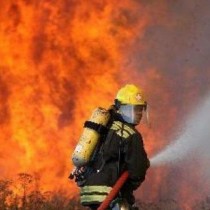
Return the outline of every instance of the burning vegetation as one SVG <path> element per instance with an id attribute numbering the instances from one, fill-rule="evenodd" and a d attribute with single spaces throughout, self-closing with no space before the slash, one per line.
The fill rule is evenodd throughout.
<path id="1" fill-rule="evenodd" d="M 0 209 L 3 210 L 64 210 L 83 210 L 88 209 L 81 206 L 77 197 L 68 198 L 70 197 L 63 191 L 51 192 L 53 191 L 44 191 L 46 192 L 41 191 L 40 180 L 37 175 L 32 176 L 32 175 L 24 173 L 20 173 L 15 176 L 13 180 L 0 180 Z M 157 203 L 151 202 L 150 203 L 142 201 L 137 201 L 137 205 L 140 209 L 149 210 L 183 210 L 175 200 L 159 200 Z M 204 200 L 196 203 L 192 206 L 191 210 L 209 210 L 210 206 L 210 198 L 208 197 Z"/>

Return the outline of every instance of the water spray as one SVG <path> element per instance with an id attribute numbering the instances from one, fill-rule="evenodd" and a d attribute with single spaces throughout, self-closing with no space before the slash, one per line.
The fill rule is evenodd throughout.
<path id="1" fill-rule="evenodd" d="M 204 156 L 209 155 L 210 147 L 210 96 L 205 99 L 191 115 L 186 123 L 182 132 L 180 136 L 163 150 L 156 155 L 150 159 L 151 163 L 151 166 L 156 166 L 168 164 L 174 164 L 182 160 L 188 156 L 191 153 L 195 151 L 201 153 L 199 154 Z"/>

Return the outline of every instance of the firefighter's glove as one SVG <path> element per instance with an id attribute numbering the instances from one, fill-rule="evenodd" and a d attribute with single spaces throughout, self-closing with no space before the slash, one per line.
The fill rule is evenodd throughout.
<path id="1" fill-rule="evenodd" d="M 80 168 L 76 168 L 75 173 L 74 171 L 75 181 L 79 187 L 83 186 L 85 184 L 86 180 L 86 168 L 84 167 L 78 167 Z"/>

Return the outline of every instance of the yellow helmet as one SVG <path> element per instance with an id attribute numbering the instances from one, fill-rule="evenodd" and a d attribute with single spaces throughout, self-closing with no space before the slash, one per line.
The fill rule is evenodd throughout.
<path id="1" fill-rule="evenodd" d="M 146 102 L 144 94 L 142 90 L 136 86 L 132 84 L 127 84 L 118 91 L 116 98 L 121 104 L 139 105 L 145 105 L 146 107 Z"/>

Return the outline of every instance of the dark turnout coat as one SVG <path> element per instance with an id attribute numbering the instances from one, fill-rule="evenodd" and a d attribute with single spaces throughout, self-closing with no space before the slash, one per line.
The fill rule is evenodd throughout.
<path id="1" fill-rule="evenodd" d="M 135 201 L 135 199 L 133 195 L 133 191 L 137 189 L 144 180 L 146 172 L 149 166 L 149 161 L 146 152 L 145 153 L 142 137 L 140 133 L 131 125 L 126 123 L 119 119 L 112 121 L 109 130 L 92 167 L 96 170 L 96 171 L 89 175 L 85 184 L 81 189 L 81 204 L 87 206 L 95 204 L 100 204 L 105 198 L 112 188 L 123 171 L 127 170 L 129 173 L 129 178 L 121 189 L 120 196 L 128 201 L 128 203 L 132 205 Z"/>

